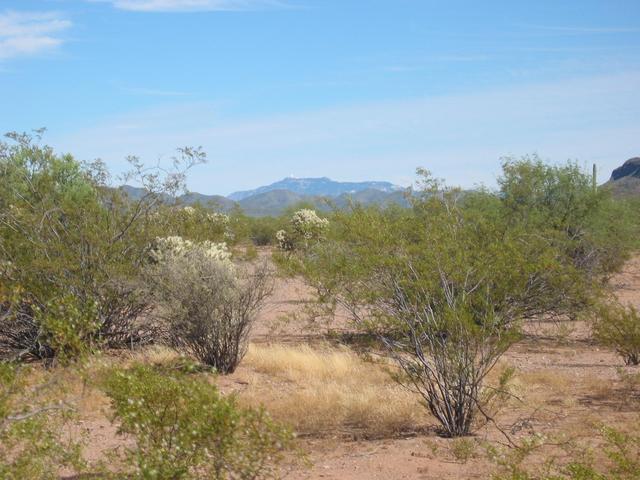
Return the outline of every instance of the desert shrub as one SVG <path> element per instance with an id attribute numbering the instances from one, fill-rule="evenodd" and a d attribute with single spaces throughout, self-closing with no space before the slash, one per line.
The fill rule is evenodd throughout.
<path id="1" fill-rule="evenodd" d="M 595 339 L 605 345 L 614 349 L 623 359 L 626 365 L 640 365 L 640 314 L 634 306 L 625 306 L 613 303 L 600 306 L 594 313 L 593 332 Z"/>
<path id="2" fill-rule="evenodd" d="M 28 369 L 14 364 L 0 362 L 0 478 L 9 480 L 36 479 L 57 479 L 59 470 L 64 467 L 69 467 L 78 471 L 83 468 L 80 453 L 80 444 L 72 438 L 66 439 L 60 434 L 61 427 L 70 418 L 70 412 L 65 405 L 47 402 L 46 385 L 30 386 L 27 381 Z"/>
<path id="3" fill-rule="evenodd" d="M 102 164 L 82 165 L 70 155 L 58 155 L 50 147 L 40 146 L 32 136 L 11 134 L 12 143 L 0 142 L 0 237 L 0 281 L 0 356 L 52 358 L 62 354 L 70 356 L 94 346 L 122 346 L 151 341 L 154 329 L 140 325 L 139 317 L 150 308 L 139 287 L 138 272 L 145 259 L 146 249 L 161 227 L 153 215 L 164 194 L 178 189 L 184 182 L 183 172 L 177 171 L 161 177 L 144 169 L 137 159 L 132 158 L 132 175 L 141 181 L 147 192 L 138 200 L 127 199 L 116 189 L 108 187 L 108 175 Z M 177 163 L 183 162 L 187 167 L 202 160 L 201 152 L 183 148 Z M 86 348 L 79 348 L 79 343 L 84 343 Z"/>
<path id="4" fill-rule="evenodd" d="M 146 268 L 146 275 L 152 294 L 157 301 L 163 314 L 171 344 L 192 354 L 205 364 L 215 367 L 219 372 L 224 374 L 233 372 L 246 351 L 248 337 L 256 314 L 271 290 L 270 274 L 265 264 L 249 270 L 234 266 L 225 252 L 217 244 L 182 242 L 178 249 L 164 249 L 162 256 L 156 257 L 157 261 Z"/>
<path id="5" fill-rule="evenodd" d="M 287 258 L 286 267 L 295 273 L 301 273 L 316 290 L 322 306 L 339 306 L 350 313 L 356 325 L 379 337 L 404 371 L 401 381 L 419 392 L 446 434 L 456 436 L 469 434 L 480 419 L 492 419 L 490 403 L 497 398 L 488 392 L 507 394 L 502 385 L 493 390 L 483 382 L 503 353 L 518 338 L 521 321 L 541 315 L 572 315 L 589 305 L 600 285 L 572 258 L 557 232 L 545 235 L 507 211 L 507 196 L 484 191 L 467 193 L 445 187 L 425 174 L 422 179 L 423 190 L 414 196 L 411 210 L 356 207 L 344 212 L 335 212 L 323 235 L 323 241 L 295 251 Z"/>
<path id="6" fill-rule="evenodd" d="M 640 472 L 640 437 L 636 431 L 629 433 L 604 425 L 593 437 L 599 442 L 596 450 L 565 441 L 561 445 L 565 452 L 561 463 L 555 458 L 551 458 L 541 464 L 534 462 L 525 462 L 535 452 L 545 447 L 546 440 L 543 436 L 537 435 L 523 441 L 519 447 L 510 451 L 499 451 L 492 449 L 489 453 L 498 466 L 497 471 L 490 477 L 496 480 L 636 480 Z"/>
<path id="7" fill-rule="evenodd" d="M 196 376 L 165 372 L 160 373 L 147 366 L 138 365 L 128 370 L 117 369 L 110 372 L 105 381 L 105 390 L 111 401 L 114 419 L 119 425 L 119 433 L 133 436 L 135 445 L 124 450 L 124 459 L 131 469 L 134 478 L 155 479 L 187 479 L 192 478 L 243 479 L 276 478 L 278 474 L 277 465 L 282 460 L 283 450 L 290 445 L 291 434 L 272 422 L 264 411 L 239 408 L 233 397 L 221 397 L 214 386 Z"/>
<path id="8" fill-rule="evenodd" d="M 404 372 L 404 376 L 399 377 L 400 381 L 419 393 L 447 436 L 455 437 L 467 435 L 471 432 L 479 415 L 490 421 L 496 399 L 502 403 L 508 393 L 508 384 L 512 371 L 505 371 L 497 387 L 490 389 L 485 388 L 484 381 L 499 359 L 517 337 L 517 331 L 505 325 L 505 319 L 491 308 L 491 298 L 484 299 L 485 305 L 474 305 L 474 300 L 465 298 L 471 294 L 470 290 L 460 291 L 445 284 L 441 287 L 448 291 L 443 304 L 433 293 L 425 291 L 412 292 L 400 281 L 394 279 L 394 294 L 380 306 L 391 323 L 383 321 L 384 328 L 388 330 L 380 335 L 383 341 Z"/>
<path id="9" fill-rule="evenodd" d="M 465 463 L 471 459 L 475 455 L 476 447 L 476 443 L 472 440 L 468 438 L 460 438 L 453 441 L 451 445 L 451 452 L 454 458 L 461 463 Z"/>
<path id="10" fill-rule="evenodd" d="M 249 236 L 251 240 L 255 245 L 260 246 L 274 245 L 276 242 L 276 232 L 282 228 L 286 222 L 279 218 L 269 217 L 248 218 L 249 230 Z"/>
<path id="11" fill-rule="evenodd" d="M 519 159 L 506 159 L 503 164 L 503 173 L 499 180 L 501 201 L 504 213 L 510 225 L 520 225 L 531 231 L 536 230 L 552 239 L 557 248 L 572 261 L 574 265 L 590 276 L 606 276 L 620 268 L 633 248 L 637 248 L 640 223 L 631 203 L 625 200 L 614 200 L 607 188 L 594 189 L 591 175 L 581 169 L 577 163 L 571 162 L 556 166 L 545 164 L 536 156 Z"/>

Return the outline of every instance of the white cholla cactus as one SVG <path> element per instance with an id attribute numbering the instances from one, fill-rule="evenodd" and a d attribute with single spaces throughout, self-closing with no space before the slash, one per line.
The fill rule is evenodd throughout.
<path id="1" fill-rule="evenodd" d="M 278 230 L 275 235 L 279 248 L 283 250 L 293 250 L 293 244 L 291 238 L 285 230 Z"/>
<path id="2" fill-rule="evenodd" d="M 213 223 L 219 223 L 225 225 L 229 224 L 229 219 L 228 215 L 221 213 L 213 212 L 215 213 L 208 213 L 207 216 L 208 220 L 212 222 Z"/>
<path id="3" fill-rule="evenodd" d="M 310 209 L 301 209 L 294 213 L 290 221 L 294 230 L 305 239 L 309 240 L 320 235 L 324 229 L 328 226 L 328 220 L 324 218 L 319 217 L 315 211 Z"/>
<path id="4" fill-rule="evenodd" d="M 231 254 L 228 249 L 226 243 L 218 243 L 207 241 L 196 243 L 178 236 L 169 236 L 171 237 L 156 238 L 155 246 L 151 251 L 151 258 L 158 262 L 162 262 L 173 256 L 185 256 L 195 249 L 199 250 L 208 257 L 222 262 L 231 264 Z"/>
<path id="5" fill-rule="evenodd" d="M 189 218 L 193 218 L 199 214 L 204 218 L 209 221 L 213 223 L 219 223 L 225 225 L 229 223 L 229 219 L 228 215 L 222 213 L 214 212 L 210 213 L 203 210 L 197 209 L 191 206 L 184 206 L 178 211 L 182 214 Z"/>

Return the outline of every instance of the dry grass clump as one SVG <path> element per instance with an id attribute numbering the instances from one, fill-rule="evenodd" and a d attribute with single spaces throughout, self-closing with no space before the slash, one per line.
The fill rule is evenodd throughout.
<path id="1" fill-rule="evenodd" d="M 415 431 L 425 426 L 425 408 L 420 405 L 418 396 L 398 385 L 389 374 L 390 365 L 382 362 L 366 361 L 347 349 L 341 348 L 273 345 L 265 346 L 251 345 L 244 363 L 255 372 L 248 386 L 240 395 L 241 400 L 252 405 L 262 404 L 274 418 L 290 425 L 301 435 L 316 435 L 339 434 L 370 438 L 390 437 Z"/>

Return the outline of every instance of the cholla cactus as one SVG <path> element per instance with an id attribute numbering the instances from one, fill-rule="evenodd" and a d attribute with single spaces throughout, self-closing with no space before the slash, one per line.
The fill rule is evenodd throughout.
<path id="1" fill-rule="evenodd" d="M 181 213 L 191 217 L 196 215 L 197 211 L 194 207 L 188 206 L 186 206 L 181 209 Z"/>
<path id="2" fill-rule="evenodd" d="M 324 231 L 327 227 L 329 223 L 327 219 L 319 217 L 315 211 L 310 209 L 302 209 L 295 212 L 290 219 L 291 231 L 279 230 L 276 234 L 276 239 L 281 250 L 288 251 L 293 251 L 296 247 L 300 245 L 308 248 L 310 240 L 315 240 L 321 238 Z"/>
<path id="3" fill-rule="evenodd" d="M 169 236 L 171 237 L 156 238 L 155 245 L 151 252 L 151 258 L 157 262 L 161 262 L 166 260 L 171 257 L 182 256 L 188 255 L 191 251 L 198 250 L 202 252 L 206 257 L 217 260 L 223 263 L 231 264 L 231 254 L 228 249 L 226 243 L 218 243 L 207 241 L 196 243 L 178 236 Z"/>
<path id="4" fill-rule="evenodd" d="M 226 225 L 229 223 L 229 219 L 228 215 L 221 213 L 213 212 L 215 213 L 207 213 L 207 219 L 213 223 L 217 223 L 221 224 Z"/>
<path id="5" fill-rule="evenodd" d="M 278 230 L 275 235 L 278 245 L 278 247 L 283 250 L 288 251 L 293 250 L 293 244 L 292 240 L 285 230 Z"/>
<path id="6" fill-rule="evenodd" d="M 319 237 L 329 224 L 328 220 L 324 218 L 319 217 L 315 211 L 310 209 L 302 209 L 295 212 L 290 220 L 293 230 L 299 235 L 306 240 L 310 240 Z"/>
<path id="7" fill-rule="evenodd" d="M 179 211 L 179 213 L 190 219 L 197 217 L 200 215 L 205 219 L 212 223 L 226 225 L 229 223 L 229 219 L 228 215 L 222 213 L 214 212 L 206 212 L 206 211 L 197 209 L 191 206 L 183 206 Z"/>

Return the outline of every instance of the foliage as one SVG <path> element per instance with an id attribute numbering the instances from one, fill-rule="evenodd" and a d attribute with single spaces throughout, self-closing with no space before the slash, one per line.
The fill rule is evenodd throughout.
<path id="1" fill-rule="evenodd" d="M 141 264 L 146 260 L 146 249 L 161 227 L 153 214 L 164 195 L 181 188 L 184 183 L 184 170 L 204 159 L 201 151 L 181 148 L 179 157 L 175 160 L 176 170 L 164 176 L 144 168 L 137 158 L 131 157 L 132 170 L 130 174 L 141 182 L 148 193 L 138 200 L 131 201 L 123 197 L 119 190 L 108 187 L 108 174 L 101 163 L 82 165 L 69 155 L 58 155 L 49 147 L 40 145 L 29 135 L 9 134 L 12 143 L 0 142 L 0 234 L 0 336 L 1 356 L 48 358 L 62 355 L 70 357 L 99 344 L 114 347 L 149 341 L 154 331 L 139 324 L 138 319 L 150 307 L 141 295 L 137 280 Z"/>
<path id="2" fill-rule="evenodd" d="M 170 237 L 156 238 L 153 246 L 150 252 L 151 259 L 155 262 L 160 263 L 171 260 L 173 258 L 187 255 L 196 249 L 208 258 L 224 263 L 230 266 L 231 255 L 225 243 L 216 243 L 206 240 L 197 243 L 178 236 L 172 236 Z"/>
<path id="3" fill-rule="evenodd" d="M 184 349 L 206 364 L 214 367 L 223 374 L 233 372 L 245 353 L 248 337 L 257 312 L 271 290 L 270 275 L 266 265 L 258 266 L 251 271 L 235 267 L 227 258 L 211 254 L 210 245 L 205 243 L 183 245 L 179 250 L 167 250 L 160 260 L 146 267 L 146 277 L 152 293 L 165 317 L 171 342 L 177 348 Z"/>
<path id="4" fill-rule="evenodd" d="M 191 206 L 174 205 L 165 203 L 155 208 L 152 217 L 156 224 L 156 228 L 166 236 L 176 236 L 183 237 L 189 240 L 199 242 L 205 241 L 220 242 L 230 242 L 235 240 L 235 235 L 230 226 L 230 217 L 222 213 L 213 212 L 198 204 Z"/>
<path id="5" fill-rule="evenodd" d="M 80 457 L 80 445 L 71 439 L 65 440 L 60 432 L 62 426 L 69 418 L 70 413 L 63 404 L 46 404 L 46 385 L 41 385 L 36 388 L 30 387 L 27 382 L 28 369 L 13 364 L 0 362 L 0 478 L 8 480 L 37 479 L 57 479 L 59 470 L 66 466 L 78 470 L 82 468 Z"/>
<path id="6" fill-rule="evenodd" d="M 475 455 L 476 443 L 472 440 L 468 438 L 460 438 L 453 441 L 451 447 L 451 451 L 455 459 L 463 463 L 465 463 Z"/>
<path id="7" fill-rule="evenodd" d="M 503 175 L 499 180 L 500 194 L 506 215 L 510 224 L 519 224 L 531 231 L 536 230 L 552 239 L 555 245 L 574 262 L 576 266 L 591 276 L 607 275 L 619 269 L 628 256 L 631 249 L 638 246 L 639 222 L 631 202 L 613 199 L 609 190 L 601 188 L 594 190 L 591 176 L 581 170 L 577 163 L 571 162 L 556 167 L 544 163 L 536 156 L 519 159 L 506 159 L 503 164 Z"/>
<path id="8" fill-rule="evenodd" d="M 630 305 L 626 307 L 622 305 L 613 303 L 600 306 L 594 313 L 593 332 L 595 339 L 609 347 L 614 348 L 623 359 L 626 365 L 640 365 L 640 314 L 636 308 Z"/>
<path id="9" fill-rule="evenodd" d="M 276 232 L 283 228 L 286 222 L 280 218 L 268 217 L 257 217 L 250 219 L 250 238 L 255 245 L 260 246 L 273 245 L 276 241 Z"/>
<path id="10" fill-rule="evenodd" d="M 535 158 L 505 162 L 499 193 L 482 190 L 467 192 L 449 188 L 420 169 L 421 180 L 411 210 L 354 206 L 350 211 L 336 211 L 319 240 L 284 257 L 275 258 L 287 273 L 301 273 L 316 290 L 321 307 L 344 307 L 359 326 L 378 335 L 406 373 L 401 379 L 423 395 L 426 404 L 448 435 L 466 435 L 479 417 L 491 419 L 484 379 L 511 343 L 517 339 L 521 321 L 540 316 L 574 315 L 592 306 L 601 293 L 601 282 L 632 249 L 634 224 L 621 217 L 610 218 L 611 212 L 624 207 L 608 198 L 606 193 L 594 192 L 590 179 L 573 164 L 551 168 Z M 606 249 L 611 236 L 616 236 L 615 249 Z"/>
<path id="11" fill-rule="evenodd" d="M 544 447 L 545 439 L 537 436 L 527 440 L 518 448 L 506 453 L 494 451 L 490 453 L 498 465 L 498 471 L 491 477 L 495 480 L 636 480 L 640 474 L 640 436 L 636 431 L 632 433 L 626 433 L 618 429 L 607 426 L 603 426 L 595 437 L 599 439 L 598 451 L 600 455 L 596 456 L 593 451 L 583 447 L 574 447 L 571 442 L 565 444 L 566 455 L 563 462 L 559 463 L 555 460 L 549 460 L 542 465 L 536 467 L 534 462 L 524 463 L 536 449 Z"/>
<path id="12" fill-rule="evenodd" d="M 119 433 L 133 435 L 136 445 L 125 449 L 124 456 L 135 478 L 150 479 L 187 479 L 191 478 L 234 479 L 274 478 L 278 476 L 277 464 L 282 460 L 283 450 L 290 445 L 291 435 L 273 422 L 264 411 L 243 409 L 237 406 L 233 397 L 222 398 L 213 386 L 198 377 L 166 372 L 159 373 L 146 366 L 137 365 L 128 370 L 117 369 L 109 373 L 105 383 L 105 390 L 111 401 L 115 420 L 119 422 Z"/>

